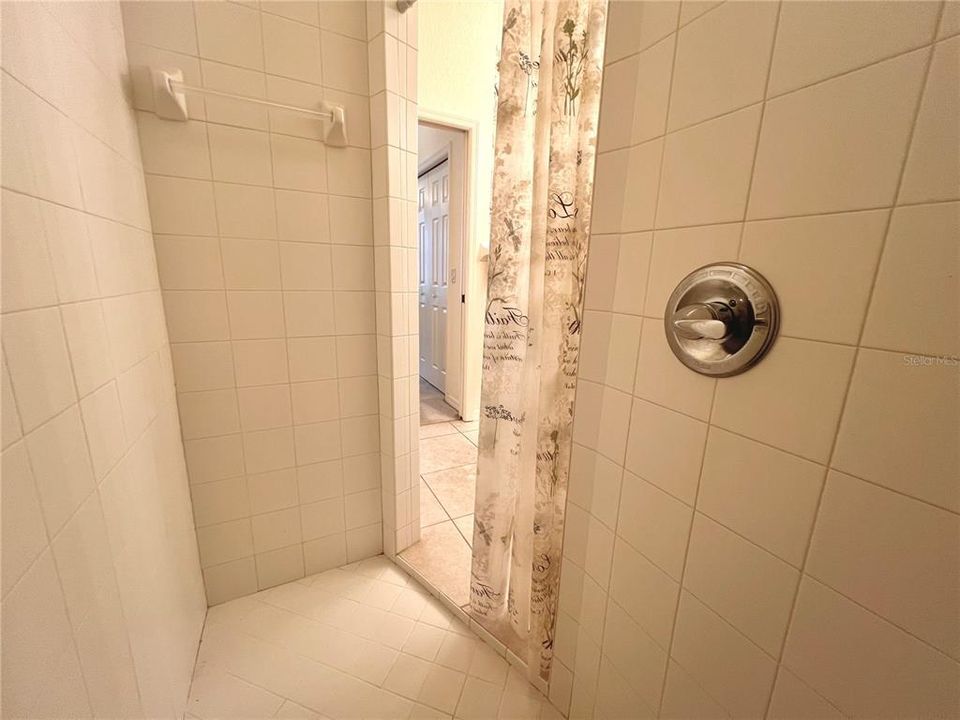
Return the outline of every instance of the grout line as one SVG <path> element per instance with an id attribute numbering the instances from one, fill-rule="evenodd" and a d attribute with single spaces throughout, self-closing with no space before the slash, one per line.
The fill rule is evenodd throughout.
<path id="1" fill-rule="evenodd" d="M 861 207 L 777 216 L 749 217 L 745 222 L 749 224 L 783 221 L 835 216 L 884 210 L 890 210 L 901 207 L 909 207 L 946 204 L 954 203 L 960 201 L 960 192 L 957 196 L 946 199 L 917 201 L 901 203 L 894 203 L 877 206 Z M 742 221 L 735 219 L 684 225 L 675 225 L 659 227 L 652 226 L 641 228 L 624 229 L 592 234 L 597 237 L 611 237 L 623 235 L 631 235 L 708 228 L 727 225 L 736 225 Z"/>
<path id="2" fill-rule="evenodd" d="M 874 61 L 804 85 L 769 96 L 765 100 L 779 100 L 785 97 L 855 73 L 889 61 L 894 60 L 945 41 L 950 38 L 945 37 L 924 42 L 920 45 Z M 631 148 L 658 138 L 675 134 L 736 113 L 766 101 L 758 100 L 684 126 L 675 128 L 666 132 L 662 135 L 649 138 L 635 144 L 620 147 L 604 149 L 597 154 L 603 154 Z M 616 60 L 608 65 L 613 65 L 633 56 L 628 56 Z M 639 55 L 653 47 L 652 44 L 633 55 Z M 653 45 L 657 44 L 666 38 L 661 38 Z M 690 24 L 701 18 L 697 17 Z"/>
<path id="3" fill-rule="evenodd" d="M 691 519 L 684 550 L 676 602 L 673 614 L 673 620 L 670 633 L 670 639 L 667 654 L 667 665 L 673 657 L 673 648 L 679 616 L 680 603 L 685 589 L 684 580 L 693 533 L 694 523 L 700 490 L 702 485 L 704 461 L 706 456 L 708 440 L 705 436 L 700 457 L 697 485 L 694 497 L 693 513 Z M 662 712 L 669 668 L 664 674 L 657 711 L 658 717 Z M 708 417 L 712 418 L 716 400 L 718 384 L 715 379 L 713 389 Z"/>
<path id="4" fill-rule="evenodd" d="M 873 280 L 863 315 L 857 344 L 840 407 L 841 411 L 838 418 L 826 464 L 828 468 L 832 468 L 836 451 L 859 358 L 860 347 L 876 289 L 877 281 L 893 218 L 893 210 L 888 215 L 880 250 L 874 270 Z M 826 476 L 819 493 L 807 542 L 802 559 L 800 580 L 794 593 L 781 645 L 774 678 L 763 717 L 768 715 L 772 703 L 774 690 L 779 677 L 783 659 L 792 626 L 797 613 L 800 590 L 805 577 L 813 577 L 807 574 L 807 566 L 819 518 L 825 492 L 829 478 Z M 912 122 L 893 197 L 893 203 L 899 197 L 907 164 L 909 160 L 923 99 L 929 80 L 930 69 L 933 61 L 934 47 L 928 48 L 923 77 L 917 94 Z M 941 4 L 934 32 L 938 29 L 946 4 Z M 897 627 L 890 619 L 883 618 L 886 622 Z"/>
<path id="5" fill-rule="evenodd" d="M 763 94 L 763 99 L 760 105 L 760 112 L 757 126 L 750 171 L 744 201 L 743 210 L 739 233 L 736 258 L 741 258 L 742 249 L 753 184 L 755 179 L 763 128 L 765 113 L 768 103 L 768 96 L 772 72 L 774 54 L 780 29 L 780 21 L 783 5 L 782 0 L 778 5 L 772 33 L 770 48 L 767 60 L 767 70 Z"/>
<path id="6" fill-rule="evenodd" d="M 332 193 L 327 190 L 321 191 L 292 187 L 269 185 L 233 180 L 218 179 L 214 177 L 208 178 L 198 178 L 186 176 L 174 175 L 150 171 L 144 171 L 144 176 L 150 178 L 161 178 L 206 184 L 252 188 L 258 188 L 262 190 L 296 192 L 313 195 L 371 201 L 378 199 L 368 195 L 356 195 Z M 277 240 L 277 238 L 265 238 L 261 236 L 229 236 L 241 239 L 270 240 Z M 208 235 L 165 233 L 159 233 L 163 235 L 198 237 L 213 237 Z M 346 245 L 350 243 L 340 243 L 329 242 L 325 243 L 312 243 L 319 245 Z M 217 125 L 206 121 L 197 120 L 207 125 Z M 367 152 L 371 152 L 366 148 L 352 148 Z M 365 243 L 364 247 L 374 247 L 373 243 Z M 281 132 L 271 134 L 281 136 Z M 285 242 L 297 242 L 290 240 L 285 240 Z M 283 137 L 295 137 L 291 136 L 283 135 Z"/>
<path id="7" fill-rule="evenodd" d="M 300 577 L 306 577 L 306 557 L 304 551 L 305 542 L 303 528 L 302 511 L 303 505 L 300 489 L 299 468 L 303 465 L 298 456 L 293 406 L 294 396 L 289 354 L 289 330 L 287 326 L 286 293 L 282 270 L 283 266 L 280 241 L 277 239 L 274 250 L 280 273 L 280 308 L 284 327 L 283 343 L 287 381 L 281 385 L 285 386 L 289 405 L 293 439 L 293 455 L 296 497 L 297 501 L 296 524 L 301 572 Z M 265 115 L 270 163 L 271 197 L 278 237 L 279 235 L 279 213 L 276 182 L 274 134 L 272 115 L 268 110 Z M 334 365 L 337 376 L 336 382 L 337 390 L 337 454 L 342 468 L 342 413 L 339 400 L 339 368 L 337 364 L 336 341 L 334 341 Z M 348 529 L 346 519 L 346 497 L 341 476 L 340 489 L 338 495 L 343 529 L 344 545 L 345 549 Z M 262 17 L 262 5 L 258 5 L 261 57 L 266 68 L 265 45 Z M 253 509 L 249 499 L 249 484 L 245 477 L 244 485 L 248 496 L 248 510 L 251 523 L 251 535 L 253 535 Z M 238 379 L 239 375 L 235 370 L 234 386 L 238 402 L 241 390 Z M 258 582 L 258 590 L 260 583 L 260 574 L 255 554 L 255 563 L 254 567 Z M 330 298 L 335 317 L 335 293 L 331 292 Z M 213 177 L 212 159 L 213 153 L 211 148 L 208 154 L 211 159 L 211 177 Z M 231 353 L 236 357 L 231 331 Z M 324 179 L 326 182 L 326 158 L 324 154 Z M 265 77 L 264 92 L 268 94 L 267 85 Z M 209 146 L 209 124 L 204 113 L 207 124 Z M 329 236 L 329 211 L 327 219 Z M 224 272 L 224 281 L 226 286 L 226 276 Z M 247 460 L 244 456 L 245 470 Z"/>
<path id="8" fill-rule="evenodd" d="M 237 364 L 233 339 L 234 335 L 229 307 L 229 298 L 226 287 L 213 291 L 222 294 L 227 326 L 227 341 L 229 345 L 234 376 L 232 389 L 238 427 L 237 432 L 230 435 L 240 435 L 240 453 L 243 469 L 243 490 L 245 497 L 245 516 L 234 520 L 246 520 L 250 528 L 251 546 L 251 558 L 253 562 L 254 578 L 258 592 L 261 589 L 255 556 L 252 546 L 252 515 L 248 484 L 245 480 L 248 474 L 245 441 L 245 432 L 241 422 L 242 415 L 239 400 L 239 389 L 237 385 Z M 220 217 L 216 189 L 211 180 L 214 225 L 220 273 L 224 278 L 225 286 L 223 242 L 220 226 Z M 206 120 L 207 114 L 206 101 L 201 99 L 203 106 L 203 130 L 207 148 L 207 156 L 210 178 L 214 178 L 213 157 L 209 126 Z M 194 484 L 190 478 L 188 469 L 188 494 L 193 512 Z M 194 525 L 198 551 L 201 545 L 199 531 L 201 527 L 194 516 Z M 195 10 L 195 5 L 191 4 L 191 14 L 193 18 L 195 31 L 199 36 L 199 28 Z M 205 596 L 207 591 L 206 567 L 200 562 L 201 573 L 203 580 Z M 187 440 L 180 424 L 181 445 L 185 448 Z M 205 86 L 203 69 L 198 62 L 201 85 Z M 181 393 L 175 388 L 178 408 Z"/>

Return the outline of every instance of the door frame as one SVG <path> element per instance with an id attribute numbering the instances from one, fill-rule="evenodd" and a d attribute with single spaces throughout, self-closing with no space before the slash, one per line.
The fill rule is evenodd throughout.
<path id="1" fill-rule="evenodd" d="M 459 305 L 459 337 L 455 339 L 458 347 L 457 360 L 458 371 L 457 386 L 457 397 L 446 400 L 466 419 L 477 412 L 468 402 L 467 371 L 466 353 L 470 348 L 467 331 L 468 327 L 466 320 L 477 307 L 477 301 L 469 258 L 476 258 L 479 239 L 473 237 L 472 229 L 474 192 L 472 181 L 476 156 L 474 146 L 477 135 L 477 125 L 474 121 L 445 113 L 431 111 L 420 106 L 418 114 L 418 122 L 457 132 L 462 137 L 464 162 L 461 195 L 461 212 L 458 221 L 460 232 L 460 246 L 456 266 L 460 287 L 464 300 Z M 445 158 L 450 159 L 452 148 L 448 145 L 424 159 L 418 158 L 417 171 L 418 179 L 421 171 L 439 163 Z M 419 348 L 419 330 L 418 326 L 417 341 Z"/>

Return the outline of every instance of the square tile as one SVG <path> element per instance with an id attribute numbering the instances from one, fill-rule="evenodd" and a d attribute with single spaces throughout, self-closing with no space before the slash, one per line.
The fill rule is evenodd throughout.
<path id="1" fill-rule="evenodd" d="M 751 161 L 757 141 L 760 119 L 760 106 L 754 106 L 667 136 L 665 144 L 655 227 L 663 228 L 735 221 L 743 218 L 752 168 Z"/>
<path id="2" fill-rule="evenodd" d="M 827 460 L 836 430 L 853 361 L 854 348 L 779 337 L 763 361 L 752 372 L 728 379 L 718 385 L 712 420 L 716 425 L 821 463 Z"/>
<path id="3" fill-rule="evenodd" d="M 807 565 L 809 574 L 956 659 L 960 658 L 960 621 L 953 609 L 960 590 L 960 519 L 954 514 L 837 472 L 832 472 L 828 478 Z"/>
<path id="4" fill-rule="evenodd" d="M 799 578 L 799 571 L 697 512 L 695 518 L 683 578 L 684 587 L 775 658 L 780 654 Z"/>
<path id="5" fill-rule="evenodd" d="M 669 129 L 674 130 L 763 100 L 778 14 L 777 6 L 766 3 L 737 4 L 723 6 L 679 30 L 670 107 Z"/>
<path id="6" fill-rule="evenodd" d="M 955 440 L 958 426 L 956 386 L 956 367 L 918 356 L 864 349 L 860 351 L 851 382 L 843 419 L 839 429 L 832 463 L 835 468 L 954 511 L 960 510 L 960 497 L 956 485 L 960 464 Z"/>
<path id="7" fill-rule="evenodd" d="M 766 106 L 754 173 L 748 215 L 751 219 L 874 208 L 892 204 L 919 93 L 928 51 L 923 49 L 769 101 Z M 898 92 L 888 92 L 894 86 Z"/>
<path id="8" fill-rule="evenodd" d="M 710 428 L 697 501 L 698 510 L 796 567 L 802 565 L 826 471 L 824 467 L 774 448 L 716 428 Z"/>

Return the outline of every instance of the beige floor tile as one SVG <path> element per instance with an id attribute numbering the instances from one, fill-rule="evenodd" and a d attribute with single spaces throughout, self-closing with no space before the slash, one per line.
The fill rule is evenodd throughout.
<path id="1" fill-rule="evenodd" d="M 419 438 L 422 439 L 444 435 L 456 434 L 458 432 L 453 423 L 449 422 L 438 422 L 440 423 L 422 424 L 419 430 Z"/>
<path id="2" fill-rule="evenodd" d="M 419 498 L 420 506 L 420 521 L 421 527 L 426 527 L 450 519 L 440 502 L 421 477 Z"/>
<path id="3" fill-rule="evenodd" d="M 452 520 L 474 512 L 475 493 L 477 472 L 476 463 L 443 470 L 423 475 L 423 480 L 436 497 L 440 504 Z"/>
<path id="4" fill-rule="evenodd" d="M 328 718 L 449 718 L 455 709 L 457 717 L 496 718 L 504 683 L 509 687 L 509 717 L 549 717 L 547 702 L 532 686 L 506 683 L 508 668 L 505 659 L 495 653 L 439 602 L 390 561 L 381 557 L 321 573 L 217 606 L 210 610 L 196 666 L 187 717 L 209 720 L 216 718 L 298 718 L 317 720 Z M 454 558 L 458 561 L 448 565 L 466 574 L 457 585 L 466 603 L 470 552 L 451 521 L 446 521 L 430 540 L 437 559 Z"/>
<path id="5" fill-rule="evenodd" d="M 467 543 L 472 547 L 474 516 L 471 512 L 471 514 L 458 518 L 454 519 L 454 523 L 460 531 Z"/>
<path id="6" fill-rule="evenodd" d="M 420 471 L 423 475 L 445 469 L 476 463 L 477 455 L 477 449 L 464 435 L 458 434 L 425 439 L 420 442 Z"/>
<path id="7" fill-rule="evenodd" d="M 425 381 L 421 377 L 420 382 L 420 416 L 422 425 L 458 420 L 459 415 L 456 409 L 446 403 L 443 393 Z"/>
<path id="8" fill-rule="evenodd" d="M 419 572 L 436 588 L 458 605 L 463 605 L 469 601 L 469 590 L 471 559 L 471 550 L 451 520 L 421 529 L 421 540 L 401 553 L 401 557 Z"/>

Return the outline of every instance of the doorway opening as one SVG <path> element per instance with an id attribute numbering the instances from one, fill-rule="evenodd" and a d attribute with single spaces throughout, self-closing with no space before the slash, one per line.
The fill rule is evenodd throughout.
<path id="1" fill-rule="evenodd" d="M 420 541 L 403 551 L 400 557 L 459 608 L 468 605 L 476 469 L 478 421 L 464 416 L 464 346 L 468 285 L 465 261 L 470 255 L 468 225 L 470 131 L 439 122 L 421 121 L 418 127 L 418 262 L 420 449 L 419 505 L 420 511 Z"/>

